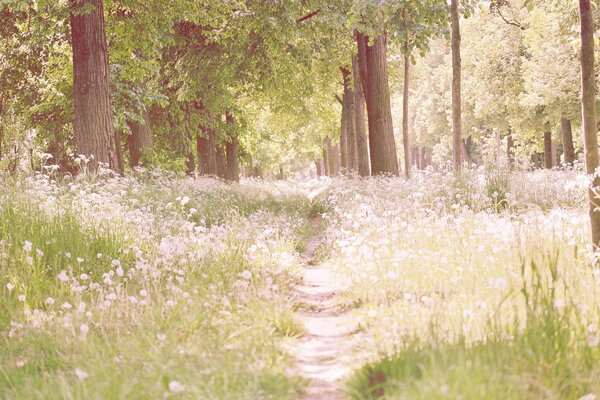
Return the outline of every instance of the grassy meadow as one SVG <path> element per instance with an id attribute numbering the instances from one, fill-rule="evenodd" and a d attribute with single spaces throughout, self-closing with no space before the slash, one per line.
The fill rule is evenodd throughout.
<path id="1" fill-rule="evenodd" d="M 409 181 L 398 178 L 322 178 L 305 182 L 245 180 L 235 186 L 204 178 L 178 178 L 167 173 L 143 171 L 129 177 L 56 179 L 43 175 L 7 180 L 0 191 L 0 399 L 300 399 L 307 382 L 289 373 L 293 360 L 286 350 L 287 343 L 305 333 L 295 316 L 291 288 L 300 282 L 301 257 L 317 220 L 324 231 L 317 252 L 317 261 L 334 272 L 343 289 L 336 300 L 356 319 L 354 370 L 343 389 L 349 399 L 595 399 L 600 393 L 600 271 L 588 243 L 588 221 L 585 208 L 587 179 L 576 171 L 501 172 L 472 169 L 459 178 L 442 172 L 424 171 Z"/>

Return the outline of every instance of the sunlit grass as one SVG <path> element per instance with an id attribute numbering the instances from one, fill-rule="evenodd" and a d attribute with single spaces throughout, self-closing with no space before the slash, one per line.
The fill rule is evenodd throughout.
<path id="1" fill-rule="evenodd" d="M 208 180 L 184 181 L 161 177 L 161 191 L 153 184 L 130 178 L 90 182 L 54 183 L 42 177 L 31 182 L 2 188 L 0 231 L 2 242 L 0 264 L 0 397 L 19 399 L 91 399 L 204 398 L 217 399 L 296 398 L 304 383 L 287 375 L 291 359 L 283 349 L 283 342 L 304 333 L 295 320 L 286 295 L 298 279 L 296 250 L 306 239 L 309 226 L 305 218 L 313 204 L 298 195 L 276 198 L 258 186 L 247 191 Z M 191 214 L 187 203 L 197 204 L 198 209 Z M 200 214 L 220 216 L 209 222 Z"/>

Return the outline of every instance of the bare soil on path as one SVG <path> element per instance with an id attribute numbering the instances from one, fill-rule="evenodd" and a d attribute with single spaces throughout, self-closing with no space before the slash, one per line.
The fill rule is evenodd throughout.
<path id="1" fill-rule="evenodd" d="M 342 384 L 351 371 L 353 355 L 353 338 L 356 328 L 349 311 L 343 311 L 336 301 L 336 295 L 340 293 L 340 288 L 335 281 L 334 274 L 322 265 L 314 265 L 315 254 L 322 238 L 318 233 L 319 219 L 312 219 L 313 234 L 302 257 L 304 271 L 302 284 L 295 288 L 296 319 L 304 325 L 305 334 L 291 343 L 290 352 L 295 359 L 293 374 L 308 380 L 309 385 L 301 400 L 340 400 L 345 398 Z"/>

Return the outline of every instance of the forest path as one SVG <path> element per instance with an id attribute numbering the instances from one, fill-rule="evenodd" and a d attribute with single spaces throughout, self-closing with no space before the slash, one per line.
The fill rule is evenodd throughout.
<path id="1" fill-rule="evenodd" d="M 353 334 L 356 328 L 348 311 L 343 311 L 334 297 L 341 291 L 331 271 L 323 266 L 315 263 L 315 254 L 322 239 L 319 230 L 320 219 L 312 218 L 313 235 L 301 257 L 304 270 L 303 283 L 295 288 L 294 295 L 297 310 L 295 314 L 298 321 L 303 324 L 305 332 L 303 336 L 294 340 L 290 346 L 290 353 L 296 358 L 292 373 L 309 381 L 308 387 L 301 400 L 339 400 L 344 398 L 342 383 L 352 370 Z"/>

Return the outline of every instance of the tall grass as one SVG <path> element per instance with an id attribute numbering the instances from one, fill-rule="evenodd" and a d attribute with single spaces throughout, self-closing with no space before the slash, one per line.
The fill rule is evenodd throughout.
<path id="1" fill-rule="evenodd" d="M 287 297 L 290 287 L 298 281 L 296 250 L 306 239 L 310 225 L 305 218 L 313 204 L 297 193 L 278 197 L 258 184 L 249 188 L 231 187 L 209 180 L 182 180 L 158 175 L 156 182 L 132 178 L 57 183 L 42 177 L 1 187 L 0 194 L 0 398 L 23 399 L 146 399 L 150 398 L 271 399 L 296 399 L 304 383 L 287 375 L 290 359 L 282 347 L 286 339 L 302 334 L 302 329 L 294 320 Z"/>

